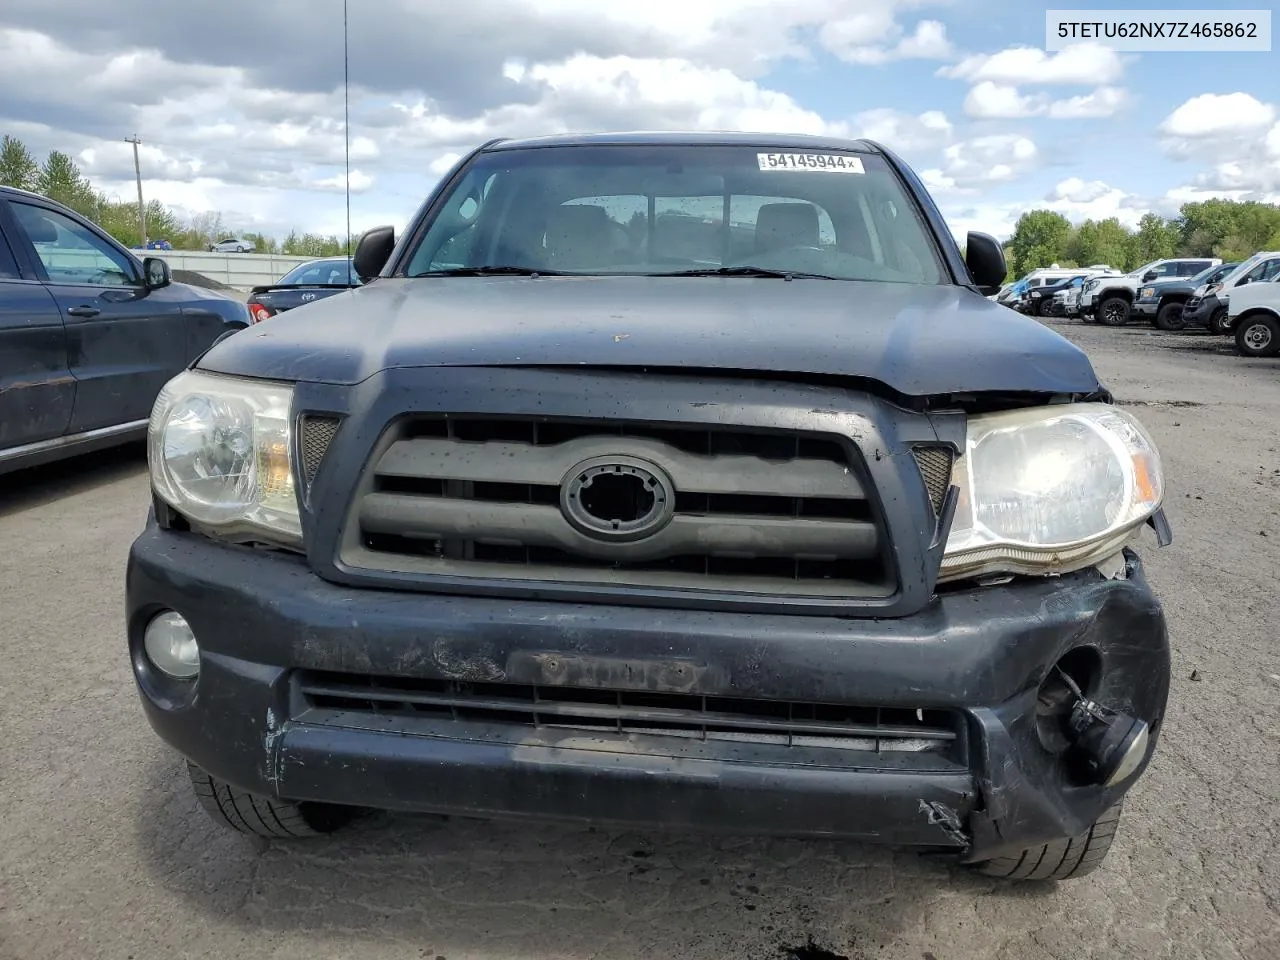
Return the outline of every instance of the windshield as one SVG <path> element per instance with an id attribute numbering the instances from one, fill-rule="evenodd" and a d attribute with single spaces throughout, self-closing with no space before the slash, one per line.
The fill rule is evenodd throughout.
<path id="1" fill-rule="evenodd" d="M 749 146 L 611 145 L 501 150 L 479 156 L 446 196 L 410 258 L 406 273 L 415 276 L 488 268 L 514 268 L 556 274 L 667 276 L 720 270 L 763 271 L 841 279 L 938 285 L 945 277 L 936 247 L 915 203 L 881 157 L 841 150 L 814 154 L 768 152 Z"/>

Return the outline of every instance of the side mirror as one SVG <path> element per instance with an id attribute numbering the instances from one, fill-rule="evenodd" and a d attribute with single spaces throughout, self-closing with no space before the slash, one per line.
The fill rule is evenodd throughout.
<path id="1" fill-rule="evenodd" d="M 143 263 L 144 282 L 148 289 L 157 289 L 170 285 L 172 277 L 171 269 L 166 260 L 156 257 L 145 257 Z"/>
<path id="2" fill-rule="evenodd" d="M 991 295 L 999 290 L 1005 279 L 1007 268 L 1002 246 L 994 238 L 985 233 L 969 232 L 966 241 L 966 264 L 975 284 L 984 295 Z"/>
<path id="3" fill-rule="evenodd" d="M 353 258 L 354 268 L 361 281 L 366 283 L 377 277 L 389 259 L 395 245 L 394 227 L 382 226 L 370 229 L 360 236 Z"/>
<path id="4" fill-rule="evenodd" d="M 1234 286 L 1242 286 L 1251 283 L 1251 277 L 1245 276 L 1240 279 Z"/>
<path id="5" fill-rule="evenodd" d="M 1152 270 L 1143 275 L 1142 282 L 1149 282 L 1157 279 L 1158 275 L 1156 271 Z"/>

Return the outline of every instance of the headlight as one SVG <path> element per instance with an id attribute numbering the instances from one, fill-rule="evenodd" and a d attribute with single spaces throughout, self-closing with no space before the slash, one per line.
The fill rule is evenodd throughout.
<path id="1" fill-rule="evenodd" d="M 301 545 L 301 526 L 292 470 L 290 417 L 292 386 L 188 371 L 172 379 L 161 392 L 153 408 L 148 433 L 148 458 L 152 483 L 157 495 L 190 521 L 232 538 L 265 535 L 266 539 Z"/>
<path id="2" fill-rule="evenodd" d="M 1042 574 L 1067 572 L 1094 564 L 1120 549 L 1161 505 L 1163 494 L 1162 464 L 1154 442 L 1134 417 L 1112 405 L 1092 403 L 1037 408 L 974 417 L 969 420 L 965 455 L 957 461 L 953 480 L 960 488 L 959 500 L 942 562 L 941 579 L 951 580 L 993 572 Z"/>
<path id="3" fill-rule="evenodd" d="M 1153 287 L 1146 287 L 1141 290 L 1140 297 L 1144 299 L 1149 299 L 1155 297 L 1155 291 Z"/>

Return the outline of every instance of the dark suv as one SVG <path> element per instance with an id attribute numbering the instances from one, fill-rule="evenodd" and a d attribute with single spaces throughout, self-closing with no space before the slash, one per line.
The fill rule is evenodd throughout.
<path id="1" fill-rule="evenodd" d="M 1160 458 L 1148 434 L 1102 387 L 1085 355 L 1050 329 L 986 300 L 1006 274 L 998 242 L 969 233 L 966 262 L 916 175 L 889 151 L 866 141 L 741 134 L 618 134 L 488 142 L 444 178 L 398 242 L 385 227 L 362 237 L 355 262 L 367 285 L 225 339 L 166 387 L 151 421 L 153 512 L 128 561 L 128 642 L 142 703 L 154 730 L 186 758 L 197 796 L 215 819 L 246 832 L 288 838 L 333 829 L 364 808 L 658 825 L 867 840 L 951 852 L 993 874 L 1022 879 L 1066 878 L 1093 870 L 1109 848 L 1124 797 L 1149 761 L 1165 710 L 1170 674 L 1165 619 L 1129 544 L 1147 523 L 1167 542 Z"/>

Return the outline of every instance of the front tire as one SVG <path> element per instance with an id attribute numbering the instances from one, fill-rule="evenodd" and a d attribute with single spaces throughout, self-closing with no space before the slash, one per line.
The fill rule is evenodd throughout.
<path id="1" fill-rule="evenodd" d="M 1249 357 L 1271 357 L 1280 353 L 1280 320 L 1266 314 L 1253 314 L 1240 317 L 1235 324 L 1235 339 L 1237 350 L 1240 354 Z"/>
<path id="2" fill-rule="evenodd" d="M 1223 307 L 1219 307 L 1214 311 L 1207 324 L 1209 331 L 1213 334 L 1221 336 L 1228 334 L 1231 329 L 1229 322 L 1229 316 L 1227 308 Z"/>
<path id="3" fill-rule="evenodd" d="M 1101 301 L 1098 305 L 1096 315 L 1101 324 L 1112 327 L 1119 327 L 1127 324 L 1130 318 L 1131 306 L 1129 302 L 1121 297 L 1113 296 Z"/>
<path id="4" fill-rule="evenodd" d="M 1159 329 L 1170 332 L 1183 330 L 1186 326 L 1183 303 L 1174 302 L 1162 305 L 1158 310 L 1155 320 L 1155 324 Z"/>
<path id="5" fill-rule="evenodd" d="M 188 763 L 188 772 L 196 798 L 209 816 L 218 824 L 245 834 L 272 839 L 293 839 L 319 836 L 336 830 L 353 819 L 355 811 L 348 808 L 312 803 L 296 804 L 242 791 L 213 777 L 197 766 Z"/>
<path id="6" fill-rule="evenodd" d="M 1123 801 L 1105 811 L 1086 833 L 1023 850 L 1018 856 L 996 858 L 974 865 L 974 869 L 983 874 L 1008 880 L 1029 881 L 1055 881 L 1079 878 L 1095 871 L 1106 857 L 1111 847 L 1121 817 Z"/>

